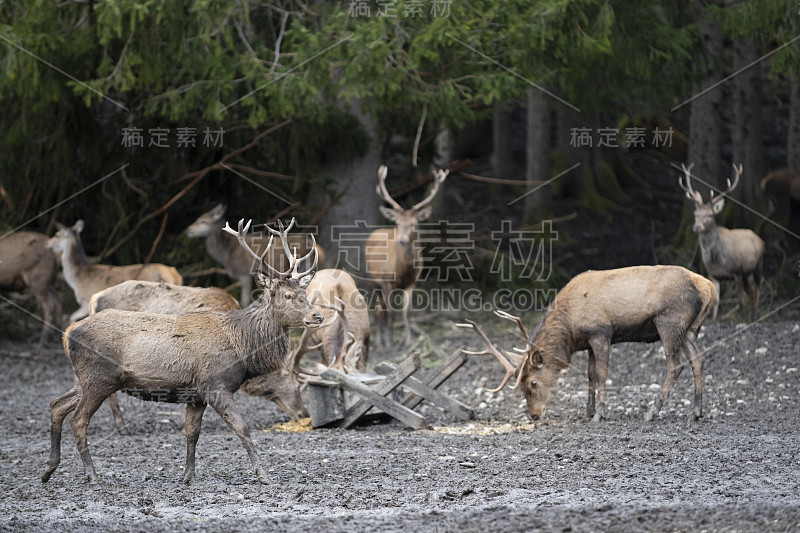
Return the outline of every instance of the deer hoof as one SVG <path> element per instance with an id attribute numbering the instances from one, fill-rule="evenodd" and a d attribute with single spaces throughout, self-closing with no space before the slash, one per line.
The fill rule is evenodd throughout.
<path id="1" fill-rule="evenodd" d="M 651 422 L 655 417 L 657 413 L 656 409 L 651 408 L 646 414 L 644 418 L 645 422 Z"/>
<path id="2" fill-rule="evenodd" d="M 599 414 L 601 413 L 595 413 L 593 417 L 592 418 L 592 423 L 599 423 L 602 419 L 603 417 Z"/>
<path id="3" fill-rule="evenodd" d="M 272 481 L 266 472 L 263 466 L 257 466 L 255 470 L 256 476 L 257 474 L 258 479 L 261 484 L 270 485 L 272 484 Z"/>
<path id="4" fill-rule="evenodd" d="M 42 483 L 47 483 L 54 472 L 57 469 L 58 463 L 54 464 L 48 461 L 47 466 L 47 470 L 42 474 L 41 479 Z"/>
<path id="5" fill-rule="evenodd" d="M 182 480 L 183 483 L 187 485 L 193 485 L 195 481 L 195 476 L 193 472 L 189 473 L 188 471 L 184 476 Z"/>

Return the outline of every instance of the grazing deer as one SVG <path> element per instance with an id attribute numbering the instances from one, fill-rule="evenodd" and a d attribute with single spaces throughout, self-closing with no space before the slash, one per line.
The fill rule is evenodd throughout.
<path id="1" fill-rule="evenodd" d="M 57 223 L 58 231 L 46 244 L 49 248 L 60 253 L 65 280 L 73 290 L 80 307 L 70 315 L 70 323 L 89 315 L 89 303 L 93 294 L 123 281 L 130 280 L 164 281 L 178 285 L 182 284 L 182 278 L 175 268 L 157 263 L 117 266 L 97 264 L 89 265 L 81 261 L 79 249 L 79 235 L 85 225 L 80 219 L 72 228 Z"/>
<path id="2" fill-rule="evenodd" d="M 289 352 L 288 328 L 313 326 L 322 323 L 322 317 L 308 301 L 304 290 L 317 264 L 316 250 L 312 248 L 314 259 L 309 271 L 297 272 L 298 259 L 283 241 L 290 262 L 288 270 L 281 272 L 271 267 L 264 259 L 271 246 L 260 257 L 247 245 L 246 235 L 250 222 L 243 228 L 243 219 L 235 232 L 226 223 L 225 231 L 236 236 L 239 243 L 260 266 L 255 276 L 257 286 L 263 290 L 261 296 L 246 309 L 221 312 L 207 311 L 173 315 L 151 314 L 107 309 L 70 326 L 63 336 L 64 349 L 75 371 L 75 384 L 70 391 L 51 401 L 51 454 L 41 481 L 47 482 L 59 464 L 62 423 L 66 415 L 74 411 L 70 420 L 87 479 L 94 483 L 97 479 L 87 444 L 86 433 L 92 415 L 107 397 L 120 389 L 143 399 L 186 404 L 187 457 L 183 482 L 192 483 L 195 477 L 195 450 L 206 405 L 211 405 L 243 443 L 258 479 L 263 483 L 270 482 L 250 439 L 249 430 L 234 400 L 234 392 L 249 378 L 278 371 L 282 367 Z M 284 237 L 294 223 L 293 219 L 286 230 L 279 222 L 280 232 L 269 228 L 270 232 Z"/>
<path id="3" fill-rule="evenodd" d="M 49 239 L 47 235 L 35 232 L 16 232 L 0 235 L 0 290 L 20 291 L 28 287 L 43 311 L 44 319 L 38 345 L 45 343 L 53 330 L 60 330 L 62 318 L 62 300 L 54 285 L 59 268 L 55 255 L 46 245 Z"/>
<path id="4" fill-rule="evenodd" d="M 90 303 L 90 315 L 108 308 L 130 311 L 135 311 L 159 314 L 178 314 L 201 311 L 225 312 L 240 309 L 238 302 L 227 292 L 216 287 L 206 288 L 173 285 L 162 282 L 127 281 L 94 294 Z M 292 358 L 288 358 L 279 371 L 248 379 L 241 385 L 241 390 L 250 395 L 261 397 L 274 402 L 295 421 L 309 416 L 300 396 L 300 383 L 294 369 L 300 367 Z M 115 393 L 108 399 L 118 425 L 122 423 L 122 419 Z"/>
<path id="5" fill-rule="evenodd" d="M 207 250 L 212 257 L 223 264 L 229 276 L 239 282 L 241 291 L 240 298 L 240 306 L 245 307 L 250 303 L 252 287 L 253 260 L 237 243 L 234 239 L 222 232 L 220 228 L 226 209 L 226 205 L 220 204 L 196 219 L 185 231 L 186 235 L 191 238 L 205 238 Z M 288 261 L 281 245 L 270 251 L 266 258 L 267 263 L 277 269 L 284 269 Z M 302 255 L 308 252 L 309 246 L 305 235 L 294 235 L 289 237 L 290 247 L 298 249 Z M 259 252 L 267 241 L 261 234 L 252 234 L 247 236 L 248 246 Z M 316 245 L 320 264 L 324 261 L 324 252 L 320 246 Z"/>
<path id="6" fill-rule="evenodd" d="M 378 172 L 377 194 L 392 207 L 379 206 L 384 217 L 395 223 L 395 228 L 380 228 L 372 231 L 365 244 L 365 256 L 368 276 L 373 284 L 378 290 L 380 301 L 377 308 L 377 342 L 391 347 L 394 310 L 391 294 L 396 289 L 401 290 L 403 295 L 403 315 L 405 328 L 404 343 L 411 343 L 411 325 L 409 315 L 410 300 L 413 289 L 422 269 L 422 250 L 417 244 L 417 223 L 429 218 L 433 209 L 427 205 L 433 200 L 441 184 L 448 175 L 449 170 L 437 170 L 434 174 L 434 186 L 426 197 L 410 209 L 404 209 L 390 195 L 386 186 L 387 166 L 381 166 Z"/>
<path id="7" fill-rule="evenodd" d="M 323 365 L 343 367 L 346 372 L 365 373 L 369 356 L 370 324 L 367 304 L 351 275 L 339 269 L 326 269 L 318 272 L 306 289 L 306 295 L 312 303 L 322 302 L 321 313 L 327 322 L 333 323 L 330 327 L 308 330 L 312 341 L 319 343 Z M 334 303 L 338 301 L 343 303 L 339 308 Z M 338 313 L 340 320 L 335 320 Z"/>
<path id="8" fill-rule="evenodd" d="M 744 291 L 749 295 L 751 320 L 757 320 L 759 315 L 758 307 L 763 267 L 764 241 L 749 229 L 731 229 L 716 226 L 715 216 L 724 208 L 724 198 L 737 186 L 743 167 L 734 165 L 734 178 L 733 183 L 728 179 L 726 190 L 717 195 L 711 194 L 707 203 L 703 202 L 702 195 L 691 187 L 691 172 L 692 164 L 687 167 L 682 164 L 686 183 L 679 177 L 678 184 L 686 193 L 687 198 L 695 203 L 693 231 L 697 233 L 701 250 L 702 259 L 707 275 L 714 285 L 716 295 L 711 318 L 716 321 L 720 299 L 720 279 L 732 279 L 736 281 L 739 303 L 744 319 L 749 320 L 744 301 Z M 754 285 L 750 285 L 748 278 L 752 273 Z"/>
<path id="9" fill-rule="evenodd" d="M 458 326 L 473 328 L 487 346 L 483 352 L 465 352 L 472 354 L 492 354 L 506 368 L 506 375 L 496 392 L 503 388 L 512 376 L 517 378 L 516 386 L 523 392 L 531 419 L 537 420 L 544 416 L 551 386 L 559 372 L 569 367 L 573 352 L 588 349 L 588 374 L 589 382 L 587 415 L 598 421 L 605 416 L 605 387 L 612 344 L 623 342 L 655 342 L 660 339 L 666 356 L 667 374 L 659 394 L 645 418 L 650 421 L 657 415 L 682 371 L 680 350 L 687 356 L 694 376 L 694 420 L 702 417 L 702 379 L 703 357 L 697 345 L 697 334 L 714 301 L 714 286 L 710 281 L 686 269 L 676 266 L 637 266 L 605 271 L 587 271 L 575 277 L 560 291 L 530 337 L 520 318 L 496 310 L 497 315 L 516 322 L 527 344 L 521 355 L 506 351 L 501 353 L 477 324 L 469 320 Z M 599 386 L 597 409 L 595 411 L 595 393 Z"/>

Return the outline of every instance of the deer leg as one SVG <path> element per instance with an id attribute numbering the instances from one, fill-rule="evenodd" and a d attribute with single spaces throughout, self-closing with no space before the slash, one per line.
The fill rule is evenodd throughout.
<path id="1" fill-rule="evenodd" d="M 88 390 L 83 386 L 79 400 L 70 421 L 75 438 L 77 447 L 84 466 L 84 472 L 87 479 L 90 483 L 95 483 L 99 480 L 95 472 L 89 449 L 86 435 L 89 422 L 91 418 L 104 401 L 113 391 L 104 390 L 106 391 Z"/>
<path id="2" fill-rule="evenodd" d="M 112 412 L 114 419 L 114 423 L 115 427 L 120 428 L 124 423 L 116 392 L 108 397 L 108 404 Z"/>
<path id="3" fill-rule="evenodd" d="M 588 388 L 587 409 L 586 408 L 587 417 L 593 417 L 595 413 L 596 376 L 596 358 L 593 350 L 590 345 L 588 349 L 588 376 L 589 384 Z"/>
<path id="4" fill-rule="evenodd" d="M 60 332 L 62 325 L 62 301 L 60 296 L 56 289 L 52 287 L 49 287 L 46 296 L 47 306 L 50 310 L 50 313 L 52 317 L 52 325 Z M 45 332 L 50 333 L 51 328 L 49 328 L 45 325 L 43 329 L 43 333 Z M 45 318 L 47 321 L 47 314 L 45 314 Z M 42 335 L 44 336 L 46 341 L 46 335 Z"/>
<path id="5" fill-rule="evenodd" d="M 696 334 L 692 331 L 688 331 L 685 335 L 682 348 L 685 355 L 689 361 L 692 371 L 694 379 L 694 396 L 693 419 L 698 420 L 702 415 L 702 396 L 703 378 L 702 373 L 704 360 L 697 344 L 697 339 Z"/>
<path id="6" fill-rule="evenodd" d="M 745 303 L 744 296 L 746 288 L 749 293 L 749 286 L 748 286 L 744 275 L 740 275 L 735 277 L 736 286 L 737 290 L 738 301 L 742 316 L 745 322 L 749 322 L 749 317 Z"/>
<path id="7" fill-rule="evenodd" d="M 184 484 L 192 484 L 195 480 L 195 468 L 196 446 L 198 441 L 201 428 L 202 418 L 206 407 L 206 403 L 198 403 L 194 404 L 186 404 L 185 413 L 185 429 L 187 441 L 187 451 L 185 469 L 183 480 Z"/>
<path id="8" fill-rule="evenodd" d="M 46 483 L 57 468 L 60 462 L 61 454 L 61 441 L 63 421 L 66 416 L 75 409 L 81 396 L 81 390 L 80 385 L 76 382 L 72 389 L 71 389 L 61 396 L 50 401 L 51 421 L 51 446 L 50 457 L 47 463 L 47 468 L 41 477 L 42 482 Z"/>
<path id="9" fill-rule="evenodd" d="M 232 393 L 226 391 L 222 392 L 213 392 L 209 395 L 208 402 L 221 417 L 229 427 L 241 440 L 247 452 L 250 461 L 261 484 L 270 484 L 271 482 L 260 460 L 251 440 L 248 426 L 241 415 L 238 408 L 233 399 Z"/>
<path id="10" fill-rule="evenodd" d="M 410 345 L 412 341 L 412 327 L 410 319 L 410 310 L 413 287 L 413 285 L 403 290 L 403 308 L 404 332 L 404 345 Z"/>
<path id="11" fill-rule="evenodd" d="M 665 353 L 667 370 L 665 379 L 660 392 L 653 405 L 647 413 L 645 417 L 646 422 L 652 421 L 657 414 L 668 397 L 680 374 L 683 368 L 680 359 L 680 346 L 678 342 L 682 336 L 677 334 L 666 326 L 657 322 L 656 325 Z"/>
<path id="12" fill-rule="evenodd" d="M 248 274 L 248 275 L 239 278 L 240 286 L 240 305 L 242 309 L 246 308 L 250 303 L 251 299 L 252 285 L 252 276 Z"/>
<path id="13" fill-rule="evenodd" d="M 763 275 L 763 259 L 758 262 L 753 274 L 754 297 L 751 297 L 751 304 L 753 311 L 752 315 L 753 321 L 757 321 L 759 318 L 759 307 L 760 293 Z"/>
<path id="14" fill-rule="evenodd" d="M 606 396 L 605 383 L 607 378 L 610 355 L 610 339 L 606 338 L 592 338 L 589 342 L 595 355 L 597 367 L 596 378 L 596 382 L 598 390 L 597 409 L 592 420 L 598 422 L 605 417 L 605 404 Z"/>
<path id="15" fill-rule="evenodd" d="M 88 314 L 88 302 L 81 304 L 78 310 L 77 310 L 70 315 L 70 323 L 73 323 L 87 316 Z"/>
<path id="16" fill-rule="evenodd" d="M 709 276 L 710 281 L 713 283 L 715 291 L 715 298 L 712 310 L 711 317 L 711 321 L 716 321 L 720 302 L 720 284 L 719 280 Z"/>

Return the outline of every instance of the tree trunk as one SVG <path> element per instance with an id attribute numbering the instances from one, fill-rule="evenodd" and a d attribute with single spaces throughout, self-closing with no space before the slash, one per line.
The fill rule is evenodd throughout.
<path id="1" fill-rule="evenodd" d="M 550 133 L 550 110 L 544 94 L 539 90 L 531 88 L 527 90 L 527 110 L 526 165 L 525 180 L 530 181 L 545 181 L 550 179 L 550 154 L 551 150 Z M 525 197 L 524 206 L 523 223 L 529 225 L 548 215 L 549 208 L 548 204 L 551 197 L 550 186 L 535 185 L 529 188 L 536 191 L 530 193 Z"/>
<path id="2" fill-rule="evenodd" d="M 509 179 L 514 179 L 515 171 L 511 149 L 511 121 L 510 112 L 504 103 L 495 101 L 494 105 L 492 134 L 493 138 L 493 149 L 491 157 L 491 163 L 493 174 L 495 178 Z"/>
<path id="3" fill-rule="evenodd" d="M 787 167 L 800 170 L 800 81 L 796 72 L 790 79 L 790 99 L 789 122 L 787 136 Z"/>
<path id="4" fill-rule="evenodd" d="M 756 65 L 744 71 L 734 78 L 733 111 L 734 126 L 732 134 L 733 144 L 733 164 L 743 164 L 743 173 L 740 182 L 732 196 L 754 210 L 760 198 L 760 181 L 765 175 L 761 113 L 761 93 L 760 89 L 761 79 L 760 66 Z M 733 69 L 736 71 L 757 60 L 760 55 L 759 45 L 751 40 L 743 39 L 734 43 L 734 60 Z M 738 222 L 747 226 L 752 225 L 755 221 L 751 213 L 741 210 Z M 729 176 L 733 169 L 727 169 L 722 172 L 723 176 Z"/>
<path id="5" fill-rule="evenodd" d="M 381 163 L 381 155 L 377 122 L 371 115 L 362 111 L 360 99 L 352 99 L 349 110 L 357 118 L 370 140 L 368 150 L 362 155 L 349 160 L 331 164 L 322 171 L 333 179 L 339 199 L 319 222 L 319 242 L 326 249 L 327 266 L 362 272 L 364 271 L 362 248 L 365 240 L 374 225 L 382 225 L 388 223 L 379 216 L 378 207 L 382 203 L 375 191 L 378 169 Z M 323 205 L 331 200 L 323 198 Z M 318 199 L 320 195 L 316 193 L 311 194 Z"/>

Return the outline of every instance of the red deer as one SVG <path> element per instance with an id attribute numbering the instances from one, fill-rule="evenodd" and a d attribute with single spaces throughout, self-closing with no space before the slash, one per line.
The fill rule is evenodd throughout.
<path id="1" fill-rule="evenodd" d="M 682 371 L 680 350 L 686 355 L 694 375 L 694 420 L 702 417 L 702 379 L 703 357 L 697 345 L 697 334 L 714 301 L 714 286 L 709 280 L 686 269 L 676 266 L 637 266 L 605 271 L 587 271 L 575 277 L 559 292 L 530 337 L 520 319 L 499 311 L 498 315 L 516 322 L 526 342 L 522 355 L 506 351 L 503 355 L 474 321 L 458 326 L 474 328 L 488 348 L 482 352 L 465 352 L 472 354 L 492 354 L 506 368 L 506 374 L 500 386 L 492 392 L 501 390 L 512 376 L 518 378 L 514 388 L 520 388 L 525 397 L 530 417 L 536 421 L 544 416 L 551 386 L 559 372 L 569 367 L 573 352 L 588 349 L 588 375 L 589 381 L 587 415 L 598 421 L 605 416 L 605 387 L 612 344 L 623 342 L 655 342 L 661 340 L 666 357 L 667 374 L 659 395 L 645 417 L 649 422 L 657 415 Z M 595 411 L 595 393 L 599 387 L 598 402 Z"/>
<path id="2" fill-rule="evenodd" d="M 296 254 L 291 254 L 285 243 L 287 256 L 291 258 L 288 270 L 281 272 L 268 265 L 263 256 L 257 255 L 247 244 L 245 236 L 250 224 L 243 227 L 243 219 L 235 232 L 226 223 L 225 231 L 234 235 L 261 268 L 255 275 L 257 286 L 264 291 L 248 308 L 224 313 L 209 311 L 172 315 L 151 314 L 110 309 L 100 312 L 70 326 L 63 335 L 64 349 L 75 371 L 75 384 L 71 390 L 51 401 L 51 454 L 41 481 L 47 482 L 59 464 L 62 423 L 66 415 L 74 411 L 70 421 L 87 480 L 97 481 L 86 438 L 88 424 L 93 414 L 107 397 L 118 390 L 129 392 L 143 399 L 186 404 L 187 457 L 183 482 L 192 483 L 195 477 L 195 452 L 203 414 L 207 405 L 211 405 L 243 443 L 259 481 L 269 483 L 268 476 L 251 441 L 248 427 L 232 396 L 246 379 L 278 371 L 282 367 L 289 352 L 288 328 L 313 326 L 322 323 L 322 317 L 308 301 L 304 289 L 317 265 L 315 249 L 309 253 L 315 256 L 309 271 L 298 272 Z M 294 224 L 293 219 L 286 230 L 279 222 L 280 233 L 269 227 L 270 232 L 284 236 Z"/>
<path id="3" fill-rule="evenodd" d="M 769 203 L 769 216 L 775 214 L 781 223 L 791 227 L 792 210 L 797 209 L 800 204 L 800 171 L 790 168 L 783 168 L 769 174 L 762 179 L 760 184 L 761 188 Z"/>
<path id="4" fill-rule="evenodd" d="M 182 278 L 175 268 L 158 263 L 117 266 L 97 264 L 90 265 L 83 262 L 80 257 L 78 236 L 83 229 L 84 224 L 81 219 L 71 228 L 58 223 L 58 232 L 48 241 L 47 246 L 53 250 L 61 253 L 62 265 L 66 282 L 73 290 L 80 307 L 70 315 L 70 323 L 89 315 L 89 302 L 93 294 L 126 280 L 166 281 L 178 285 L 182 284 Z"/>
<path id="5" fill-rule="evenodd" d="M 694 222 L 693 229 L 698 235 L 702 259 L 707 275 L 714 285 L 716 296 L 711 318 L 716 321 L 720 299 L 720 279 L 732 279 L 736 281 L 739 303 L 744 319 L 748 321 L 748 315 L 744 300 L 744 291 L 749 295 L 751 320 L 757 320 L 759 315 L 758 307 L 763 267 L 763 258 L 765 247 L 764 241 L 749 229 L 731 229 L 716 226 L 715 216 L 724 208 L 724 198 L 737 186 L 743 167 L 734 165 L 734 178 L 733 183 L 728 179 L 726 190 L 717 195 L 711 194 L 707 203 L 703 202 L 702 195 L 692 188 L 690 171 L 694 164 L 690 164 L 688 168 L 682 164 L 686 183 L 679 177 L 678 184 L 686 193 L 687 198 L 695 203 Z M 748 278 L 752 273 L 753 279 L 752 287 Z"/>
<path id="6" fill-rule="evenodd" d="M 199 217 L 184 231 L 189 238 L 205 238 L 207 249 L 210 255 L 224 266 L 229 276 L 239 282 L 241 291 L 240 298 L 240 306 L 245 307 L 250 303 L 252 287 L 253 259 L 237 244 L 236 240 L 225 234 L 220 229 L 226 209 L 226 205 L 220 204 Z M 278 244 L 266 257 L 267 263 L 277 269 L 284 269 L 288 261 L 282 247 Z M 309 249 L 308 241 L 304 235 L 294 235 L 289 237 L 290 247 L 298 249 L 301 254 L 305 254 Z M 252 234 L 247 236 L 248 245 L 258 253 L 266 243 L 266 238 L 259 234 Z M 320 246 L 316 245 L 320 263 L 324 262 L 324 252 Z"/>
<path id="7" fill-rule="evenodd" d="M 240 309 L 238 302 L 228 293 L 218 288 L 204 288 L 172 285 L 163 282 L 127 281 L 94 294 L 90 303 L 90 314 L 110 308 L 159 314 L 177 314 L 200 311 L 211 311 L 224 312 Z M 296 362 L 291 358 L 287 358 L 286 364 L 278 371 L 249 379 L 242 384 L 241 391 L 251 395 L 261 397 L 274 402 L 295 421 L 309 416 L 300 396 L 300 384 L 295 373 Z M 122 417 L 115 394 L 108 399 L 118 425 L 122 423 Z"/>
<path id="8" fill-rule="evenodd" d="M 367 270 L 367 274 L 378 291 L 380 300 L 377 310 L 377 342 L 391 347 L 394 307 L 391 296 L 392 292 L 398 288 L 403 294 L 404 342 L 411 343 L 411 327 L 409 312 L 411 295 L 422 268 L 422 252 L 417 242 L 417 223 L 429 218 L 433 210 L 428 205 L 433 199 L 438 191 L 440 185 L 447 177 L 449 170 L 437 170 L 434 174 L 434 186 L 424 199 L 409 209 L 405 209 L 390 196 L 386 186 L 387 166 L 381 166 L 378 172 L 377 194 L 392 207 L 379 207 L 384 217 L 395 223 L 395 228 L 380 228 L 373 231 L 368 238 L 364 247 Z"/>
<path id="9" fill-rule="evenodd" d="M 54 285 L 59 268 L 55 255 L 46 245 L 49 239 L 47 235 L 35 232 L 14 232 L 0 235 L 0 290 L 20 291 L 28 287 L 43 311 L 44 319 L 38 343 L 42 345 L 49 338 L 52 331 L 60 331 L 62 319 L 62 300 Z"/>
<path id="10" fill-rule="evenodd" d="M 318 272 L 306 289 L 307 298 L 316 304 L 322 303 L 320 311 L 326 322 L 333 322 L 330 327 L 314 329 L 310 335 L 312 340 L 321 344 L 322 363 L 327 366 L 343 366 L 345 371 L 365 372 L 369 355 L 370 331 L 370 323 L 366 301 L 356 285 L 351 275 L 339 269 L 326 269 Z M 336 300 L 343 302 L 342 309 L 338 312 L 335 305 Z M 334 320 L 336 312 L 340 313 L 341 320 Z M 352 337 L 352 342 L 347 341 Z"/>

